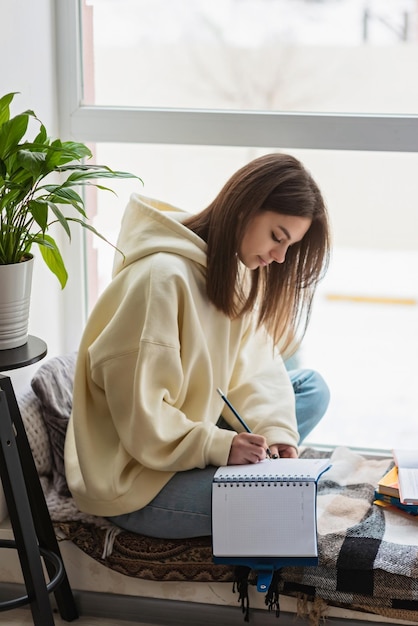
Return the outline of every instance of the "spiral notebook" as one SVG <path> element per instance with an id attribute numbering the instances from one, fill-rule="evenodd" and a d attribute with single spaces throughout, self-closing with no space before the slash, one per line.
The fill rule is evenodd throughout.
<path id="1" fill-rule="evenodd" d="M 219 467 L 215 474 L 212 486 L 212 542 L 214 562 L 239 563 L 249 559 L 264 563 L 265 559 L 272 560 L 279 559 L 282 563 L 293 564 L 316 564 L 318 555 L 317 540 L 316 498 L 318 478 L 330 467 L 329 459 L 281 459 L 274 460 L 267 459 L 257 464 Z"/>

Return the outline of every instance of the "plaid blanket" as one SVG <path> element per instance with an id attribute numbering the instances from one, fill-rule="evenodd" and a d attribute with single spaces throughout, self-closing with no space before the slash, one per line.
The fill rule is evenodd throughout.
<path id="1" fill-rule="evenodd" d="M 290 567 L 282 569 L 280 589 L 284 594 L 295 595 L 302 594 L 311 599 L 320 598 L 332 604 L 359 609 L 418 622 L 418 517 L 395 510 L 382 508 L 373 504 L 375 488 L 378 480 L 393 463 L 391 459 L 369 459 L 341 446 L 331 454 L 332 467 L 319 480 L 317 503 L 319 566 L 302 568 Z M 329 456 L 308 448 L 302 456 Z"/>

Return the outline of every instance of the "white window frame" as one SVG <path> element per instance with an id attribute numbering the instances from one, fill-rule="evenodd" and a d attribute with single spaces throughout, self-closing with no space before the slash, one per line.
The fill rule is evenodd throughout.
<path id="1" fill-rule="evenodd" d="M 81 28 L 78 0 L 60 0 L 55 5 L 56 19 L 58 90 L 60 133 L 63 138 L 88 142 L 102 142 L 236 146 L 296 149 L 315 149 L 402 152 L 418 152 L 418 115 L 403 115 L 279 112 L 255 112 L 99 106 L 87 106 L 82 104 L 82 76 L 80 52 Z M 78 285 L 78 294 L 69 286 L 65 291 L 71 311 L 71 321 L 66 329 L 74 328 L 74 334 L 78 333 L 85 323 L 85 301 L 80 286 L 84 281 L 83 241 L 72 241 L 72 248 L 79 246 L 78 254 L 72 254 L 70 269 L 73 276 L 79 276 L 80 281 L 75 280 L 73 284 Z"/>
<path id="2" fill-rule="evenodd" d="M 58 55 L 58 79 L 61 131 L 70 138 L 84 141 L 234 146 L 375 151 L 414 152 L 418 151 L 418 115 L 410 115 L 274 112 L 256 112 L 97 106 L 86 106 L 81 104 L 82 80 L 79 42 L 81 37 L 77 0 L 61 0 L 56 4 Z"/>
<path id="3" fill-rule="evenodd" d="M 86 141 L 203 145 L 314 149 L 409 152 L 416 152 L 418 148 L 418 116 L 379 115 L 272 112 L 216 111 L 206 110 L 143 109 L 130 107 L 79 106 L 69 116 L 69 131 L 73 137 L 83 137 Z"/>

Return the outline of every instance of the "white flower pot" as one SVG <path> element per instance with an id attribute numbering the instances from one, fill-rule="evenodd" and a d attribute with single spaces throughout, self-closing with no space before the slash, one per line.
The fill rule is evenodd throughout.
<path id="1" fill-rule="evenodd" d="M 15 348 L 23 345 L 27 342 L 30 301 L 34 258 L 32 256 L 24 261 L 19 263 L 7 265 L 0 265 L 0 350 Z"/>

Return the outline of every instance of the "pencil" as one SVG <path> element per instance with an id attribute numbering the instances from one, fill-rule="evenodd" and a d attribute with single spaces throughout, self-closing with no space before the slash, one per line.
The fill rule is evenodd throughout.
<path id="1" fill-rule="evenodd" d="M 230 409 L 241 424 L 248 433 L 252 433 L 251 429 L 249 427 L 245 421 L 230 402 L 220 388 L 217 388 L 217 391 L 225 403 Z M 269 458 L 272 458 L 272 454 L 269 448 L 267 448 L 266 453 Z"/>

